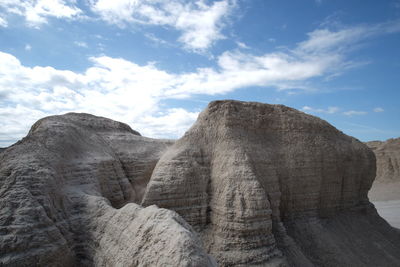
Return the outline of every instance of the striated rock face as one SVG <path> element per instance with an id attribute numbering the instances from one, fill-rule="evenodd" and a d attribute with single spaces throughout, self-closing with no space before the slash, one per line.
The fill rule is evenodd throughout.
<path id="1" fill-rule="evenodd" d="M 221 266 L 400 266 L 400 235 L 378 216 L 374 207 L 369 203 L 367 195 L 375 176 L 375 157 L 371 150 L 356 139 L 345 135 L 323 120 L 281 105 L 271 105 L 233 101 L 219 101 L 210 103 L 206 110 L 201 113 L 196 124 L 161 157 L 152 175 L 142 202 L 144 206 L 155 204 L 176 211 L 199 232 L 208 252 L 213 255 Z"/>
<path id="2" fill-rule="evenodd" d="M 125 124 L 86 114 L 69 114 L 44 118 L 33 125 L 27 137 L 7 149 L 6 153 L 0 153 L 0 266 L 11 266 L 211 266 L 215 263 L 203 250 L 197 235 L 187 223 L 175 212 L 151 206 L 144 208 L 135 203 L 141 202 L 145 189 L 154 167 L 162 154 L 173 142 L 165 140 L 158 140 L 142 137 Z"/>
<path id="3" fill-rule="evenodd" d="M 376 181 L 395 182 L 400 182 L 400 137 L 395 139 L 390 139 L 384 142 L 378 141 L 373 141 L 365 143 L 374 151 L 376 157 L 377 172 L 376 175 Z"/>
<path id="4" fill-rule="evenodd" d="M 369 193 L 369 198 L 374 201 L 381 201 L 400 200 L 400 137 L 395 139 L 390 139 L 384 142 L 380 141 L 373 141 L 365 143 L 374 151 L 376 158 L 376 163 L 377 167 L 376 180 L 375 180 L 372 188 Z"/>

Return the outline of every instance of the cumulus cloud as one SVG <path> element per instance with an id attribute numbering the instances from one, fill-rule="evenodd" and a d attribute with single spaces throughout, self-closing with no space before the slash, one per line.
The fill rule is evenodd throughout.
<path id="1" fill-rule="evenodd" d="M 55 69 L 51 67 L 27 67 L 21 64 L 19 60 L 10 54 L 0 52 L 0 77 L 0 115 L 1 121 L 0 146 L 7 145 L 26 134 L 30 125 L 40 118 L 47 115 L 64 113 L 72 111 L 85 112 L 107 117 L 126 122 L 144 134 L 156 137 L 177 137 L 193 123 L 197 115 L 197 111 L 189 111 L 181 109 L 161 109 L 159 105 L 167 90 L 176 84 L 177 76 L 158 69 L 151 64 L 143 66 L 122 59 L 103 56 L 90 58 L 92 66 L 82 73 Z"/>
<path id="2" fill-rule="evenodd" d="M 203 51 L 211 47 L 214 42 L 225 37 L 221 32 L 224 26 L 224 20 L 229 14 L 235 5 L 235 0 L 224 0 L 218 1 L 208 4 L 203 0 L 191 1 L 171 0 L 173 1 L 151 0 L 120 0 L 116 1 L 100 0 L 90 0 L 89 2 L 92 11 L 100 16 L 101 18 L 109 23 L 124 27 L 131 24 L 139 24 L 163 26 L 171 27 L 181 32 L 181 35 L 178 40 L 188 49 L 196 51 Z"/>
<path id="3" fill-rule="evenodd" d="M 35 27 L 39 27 L 40 25 L 48 22 L 47 18 L 51 17 L 73 19 L 79 16 L 83 12 L 79 8 L 75 6 L 75 0 L 2 0 L 0 3 L 0 8 L 6 13 L 11 14 L 15 14 L 24 17 L 28 25 Z"/>
<path id="4" fill-rule="evenodd" d="M 177 137 L 194 122 L 199 110 L 163 108 L 163 101 L 173 98 L 187 98 L 197 95 L 209 95 L 224 94 L 240 88 L 259 86 L 264 87 L 271 87 L 281 90 L 297 89 L 308 90 L 307 80 L 317 77 L 323 77 L 342 70 L 348 64 L 346 48 L 351 42 L 358 42 L 372 33 L 368 28 L 363 28 L 364 37 L 359 37 L 352 41 L 349 28 L 339 31 L 317 30 L 309 34 L 309 38 L 291 49 L 283 51 L 258 55 L 237 51 L 227 51 L 218 56 L 215 67 L 201 68 L 191 72 L 173 73 L 159 68 L 153 63 L 142 65 L 120 58 L 101 56 L 89 58 L 90 66 L 83 72 L 79 73 L 71 71 L 39 66 L 31 67 L 24 66 L 17 58 L 10 54 L 0 52 L 0 103 L 0 119 L 1 123 L 0 146 L 5 145 L 25 134 L 32 123 L 45 115 L 58 114 L 71 111 L 92 113 L 128 123 L 146 135 L 157 137 Z M 330 107 L 326 109 L 317 109 L 306 106 L 302 109 L 307 112 L 332 114 L 340 112 L 338 107 Z M 396 23 L 386 23 L 375 27 L 394 33 L 397 28 Z M 340 114 L 350 116 L 367 114 L 363 111 L 349 110 Z"/>

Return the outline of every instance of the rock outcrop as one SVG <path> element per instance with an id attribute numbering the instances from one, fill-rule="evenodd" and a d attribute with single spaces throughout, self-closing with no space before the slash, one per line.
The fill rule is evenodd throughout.
<path id="1" fill-rule="evenodd" d="M 323 120 L 284 106 L 234 101 L 217 101 L 211 103 L 188 132 L 177 142 L 145 138 L 125 124 L 92 115 L 75 113 L 44 118 L 33 125 L 27 137 L 0 153 L 0 266 L 194 266 L 348 266 L 400 266 L 400 233 L 380 218 L 367 196 L 375 175 L 375 156 L 369 148 L 357 140 L 342 133 Z"/>
<path id="2" fill-rule="evenodd" d="M 365 143 L 374 151 L 376 158 L 376 163 L 377 167 L 376 178 L 373 184 L 373 186 L 369 194 L 370 199 L 377 201 L 400 200 L 400 138 L 396 138 L 394 139 L 390 139 L 386 141 L 373 141 Z"/>
<path id="3" fill-rule="evenodd" d="M 366 143 L 374 152 L 376 156 L 377 174 L 376 172 L 376 181 L 393 182 L 400 182 L 400 137 L 395 139 L 390 139 L 384 142 L 380 141 L 372 141 Z"/>
<path id="4" fill-rule="evenodd" d="M 141 202 L 145 189 L 154 167 L 162 154 L 173 142 L 166 140 L 158 140 L 142 137 L 125 124 L 92 115 L 71 113 L 61 116 L 55 116 L 44 118 L 33 125 L 27 137 L 7 149 L 6 153 L 0 153 L 0 266 L 11 266 L 211 266 L 216 263 L 205 253 L 195 232 L 177 213 L 152 206 L 144 208 L 137 204 Z"/>
<path id="5" fill-rule="evenodd" d="M 375 177 L 375 156 L 369 148 L 357 140 L 344 134 L 320 119 L 281 105 L 271 105 L 233 101 L 219 101 L 210 103 L 206 110 L 202 112 L 194 126 L 164 154 L 155 167 L 142 202 L 143 206 L 156 205 L 176 211 L 199 232 L 208 252 L 213 255 L 221 266 L 400 266 L 400 234 L 378 216 L 374 207 L 368 200 L 367 194 Z"/>

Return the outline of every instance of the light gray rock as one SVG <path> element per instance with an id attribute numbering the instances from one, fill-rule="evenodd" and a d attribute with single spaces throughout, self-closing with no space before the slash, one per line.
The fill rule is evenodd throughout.
<path id="1" fill-rule="evenodd" d="M 27 137 L 7 149 L 7 153 L 0 153 L 0 266 L 11 266 L 211 266 L 216 263 L 204 251 L 197 235 L 192 229 L 177 213 L 152 206 L 144 208 L 135 203 L 140 203 L 147 183 L 155 166 L 161 155 L 173 142 L 166 140 L 158 140 L 142 137 L 125 124 L 92 115 L 71 113 L 61 116 L 55 116 L 44 118 L 33 125 Z"/>
<path id="2" fill-rule="evenodd" d="M 145 207 L 153 204 L 176 211 L 199 232 L 208 252 L 216 258 L 220 266 L 400 266 L 400 234 L 379 217 L 374 207 L 368 200 L 367 194 L 375 177 L 375 156 L 369 148 L 357 140 L 342 133 L 323 120 L 284 106 L 234 101 L 217 101 L 209 104 L 206 110 L 202 112 L 193 127 L 165 153 L 157 164 L 146 190 L 142 203 Z"/>

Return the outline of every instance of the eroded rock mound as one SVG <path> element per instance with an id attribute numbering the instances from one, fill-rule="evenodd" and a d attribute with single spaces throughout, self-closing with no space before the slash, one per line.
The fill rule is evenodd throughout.
<path id="1" fill-rule="evenodd" d="M 342 133 L 323 120 L 281 105 L 271 105 L 233 101 L 218 101 L 210 103 L 206 110 L 202 112 L 194 126 L 164 154 L 157 164 L 147 188 L 142 204 L 146 206 L 154 204 L 176 211 L 199 232 L 208 252 L 213 255 L 221 266 L 396 266 L 400 265 L 400 235 L 378 216 L 375 209 L 368 200 L 367 195 L 375 176 L 375 157 L 371 150 L 359 141 Z"/>
<path id="2" fill-rule="evenodd" d="M 143 209 L 139 204 L 154 167 L 162 154 L 173 142 L 166 140 L 158 140 L 142 137 L 125 124 L 92 115 L 71 113 L 61 116 L 55 116 L 44 118 L 33 125 L 27 137 L 7 149 L 6 153 L 0 153 L 0 266 L 11 266 L 213 266 L 213 260 L 204 252 L 195 232 L 177 213 L 152 206 Z"/>
<path id="3" fill-rule="evenodd" d="M 390 139 L 384 142 L 378 141 L 367 142 L 366 144 L 373 150 L 376 156 L 377 171 L 376 176 L 376 181 L 396 182 L 400 182 L 400 137 L 395 139 Z"/>
<path id="4" fill-rule="evenodd" d="M 394 139 L 390 139 L 386 141 L 373 141 L 365 143 L 372 149 L 376 156 L 376 161 L 377 169 L 376 178 L 374 182 L 373 186 L 369 194 L 370 199 L 377 201 L 400 200 L 400 138 L 396 138 Z"/>

